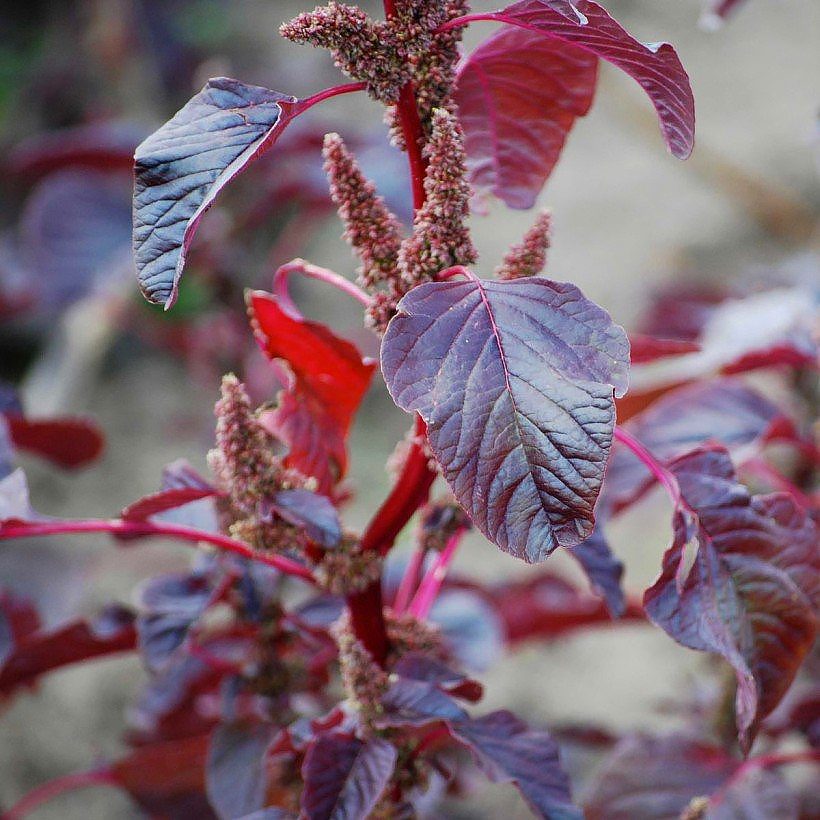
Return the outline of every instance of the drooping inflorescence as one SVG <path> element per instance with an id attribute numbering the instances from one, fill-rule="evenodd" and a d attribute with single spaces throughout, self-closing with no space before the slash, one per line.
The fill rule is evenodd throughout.
<path id="1" fill-rule="evenodd" d="M 537 275 L 543 271 L 546 263 L 546 254 L 550 244 L 551 214 L 546 210 L 539 214 L 534 224 L 525 235 L 522 243 L 511 246 L 500 264 L 496 269 L 495 274 L 498 279 L 509 280 Z"/>
<path id="2" fill-rule="evenodd" d="M 373 183 L 365 178 L 356 161 L 338 134 L 326 134 L 323 152 L 330 185 L 330 193 L 345 227 L 344 237 L 351 245 L 361 262 L 359 276 L 362 286 L 369 287 L 386 282 L 395 277 L 401 240 L 399 222 L 376 193 Z"/>

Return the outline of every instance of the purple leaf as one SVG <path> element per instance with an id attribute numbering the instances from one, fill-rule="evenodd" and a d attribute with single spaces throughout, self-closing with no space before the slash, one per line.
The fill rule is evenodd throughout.
<path id="1" fill-rule="evenodd" d="M 437 659 L 418 652 L 409 652 L 401 657 L 399 661 L 391 668 L 391 672 L 396 674 L 403 678 L 430 683 L 439 687 L 448 694 L 474 702 L 480 700 L 483 694 L 483 689 L 479 683 L 469 678 L 464 674 L 453 669 L 447 664 Z"/>
<path id="2" fill-rule="evenodd" d="M 261 809 L 264 805 L 267 785 L 265 770 L 265 756 L 272 739 L 271 727 L 265 725 L 249 726 L 237 724 L 218 727 L 211 736 L 206 765 L 206 792 L 210 803 L 220 820 L 231 820 Z"/>
<path id="3" fill-rule="evenodd" d="M 212 591 L 207 579 L 196 574 L 161 576 L 150 580 L 139 589 L 137 598 L 140 611 L 137 621 L 140 649 L 149 668 L 156 671 L 161 668 L 169 661 L 171 655 L 184 641 L 192 624 L 202 613 L 210 602 Z"/>
<path id="4" fill-rule="evenodd" d="M 189 488 L 195 488 L 210 492 L 215 495 L 216 491 L 215 487 L 198 473 L 185 459 L 179 459 L 163 467 L 161 481 L 161 490 L 167 490 Z"/>
<path id="5" fill-rule="evenodd" d="M 568 0 L 522 0 L 486 17 L 522 27 L 576 46 L 610 62 L 634 78 L 649 96 L 659 116 L 662 131 L 670 151 L 679 159 L 686 159 L 693 149 L 695 120 L 694 103 L 688 77 L 673 48 L 668 44 L 643 44 L 633 38 L 599 5 L 591 0 L 581 0 L 575 6 Z"/>
<path id="6" fill-rule="evenodd" d="M 531 729 L 508 711 L 501 710 L 479 718 L 450 723 L 449 727 L 453 737 L 468 747 L 482 771 L 494 782 L 513 782 L 537 816 L 554 820 L 582 820 L 583 812 L 572 804 L 569 779 L 560 764 L 557 746 L 546 732 Z"/>
<path id="7" fill-rule="evenodd" d="M 460 721 L 468 718 L 467 714 L 450 696 L 446 694 L 433 682 L 400 678 L 392 683 L 382 699 L 383 712 L 378 719 L 378 726 L 383 727 L 394 727 L 398 726 L 419 727 L 431 723 L 450 720 Z"/>
<path id="8" fill-rule="evenodd" d="M 684 500 L 697 516 L 695 523 L 699 545 L 694 564 L 679 589 L 677 579 L 683 557 L 681 546 L 687 539 L 680 514 L 675 516 L 676 542 L 665 554 L 660 578 L 646 592 L 644 602 L 649 617 L 683 646 L 719 653 L 734 668 L 737 680 L 736 709 L 740 743 L 748 751 L 761 719 L 771 712 L 784 695 L 813 642 L 817 628 L 816 608 L 820 602 L 820 555 L 817 529 L 812 519 L 785 494 L 753 496 L 736 481 L 729 454 L 721 448 L 695 450 L 669 465 L 679 484 Z"/>
<path id="9" fill-rule="evenodd" d="M 279 491 L 268 503 L 271 510 L 287 522 L 304 529 L 308 537 L 325 548 L 335 547 L 341 539 L 341 527 L 336 509 L 328 498 L 303 488 Z"/>
<path id="10" fill-rule="evenodd" d="M 223 77 L 212 79 L 174 117 L 138 146 L 135 155 L 134 223 L 133 244 L 140 285 L 147 299 L 168 308 L 174 304 L 187 252 L 199 222 L 220 191 L 253 160 L 270 148 L 293 117 L 300 113 L 297 98 Z"/>
<path id="11" fill-rule="evenodd" d="M 669 460 L 709 441 L 718 441 L 733 453 L 741 456 L 752 447 L 775 438 L 796 439 L 797 435 L 794 425 L 775 404 L 746 384 L 736 379 L 724 378 L 687 385 L 669 392 L 627 423 L 625 427 L 659 459 Z M 606 496 L 619 506 L 631 503 L 652 481 L 651 475 L 629 450 L 617 444 L 613 449 L 606 479 Z"/>
<path id="12" fill-rule="evenodd" d="M 585 541 L 569 550 L 570 554 L 577 560 L 586 574 L 594 590 L 603 597 L 611 614 L 616 617 L 623 615 L 626 608 L 625 596 L 621 583 L 624 570 L 623 564 L 614 557 L 599 521 L 594 531 Z"/>
<path id="13" fill-rule="evenodd" d="M 544 36 L 541 32 L 505 26 L 479 46 L 459 67 L 454 95 L 464 133 L 470 179 L 473 185 L 490 190 L 510 207 L 530 209 L 558 159 L 568 133 L 577 117 L 584 116 L 591 105 L 596 85 L 598 60 L 594 55 L 572 45 Z"/>
<path id="14" fill-rule="evenodd" d="M 694 797 L 713 794 L 737 768 L 737 762 L 728 757 L 721 749 L 680 736 L 656 737 L 637 735 L 621 741 L 611 753 L 597 774 L 584 803 L 587 820 L 666 820 L 679 817 Z"/>
<path id="15" fill-rule="evenodd" d="M 778 772 L 757 767 L 739 772 L 731 780 L 723 792 L 715 796 L 710 802 L 708 815 L 708 820 L 756 820 L 761 817 L 767 820 L 792 820 L 799 816 L 797 798 L 785 781 Z"/>
<path id="16" fill-rule="evenodd" d="M 341 732 L 328 732 L 320 735 L 308 749 L 302 768 L 304 783 L 301 802 L 302 814 L 312 820 L 358 820 L 369 816 L 388 784 L 397 760 L 397 752 L 394 746 L 376 735 L 363 742 L 352 734 Z"/>
<path id="17" fill-rule="evenodd" d="M 39 291 L 38 305 L 51 309 L 60 308 L 84 296 L 102 281 L 130 268 L 129 241 L 131 225 L 127 180 L 115 178 L 108 174 L 90 171 L 62 171 L 44 178 L 29 196 L 20 221 L 20 246 L 22 259 Z"/>
<path id="18" fill-rule="evenodd" d="M 390 393 L 400 408 L 418 411 L 428 424 L 428 441 L 456 497 L 479 529 L 502 549 L 529 562 L 543 561 L 557 546 L 575 546 L 591 534 L 594 521 L 593 508 L 603 478 L 614 426 L 613 387 L 619 395 L 625 392 L 629 354 L 627 337 L 604 310 L 585 299 L 576 286 L 532 278 L 508 282 L 483 281 L 461 268 L 470 280 L 428 283 L 416 287 L 402 299 L 384 337 L 381 350 L 382 369 Z"/>

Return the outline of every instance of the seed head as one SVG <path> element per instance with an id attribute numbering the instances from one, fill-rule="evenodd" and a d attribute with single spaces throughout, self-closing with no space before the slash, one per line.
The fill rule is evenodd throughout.
<path id="1" fill-rule="evenodd" d="M 522 243 L 511 247 L 495 272 L 497 279 L 508 280 L 538 275 L 543 270 L 546 263 L 546 253 L 550 244 L 551 214 L 545 210 L 539 214 L 534 224 L 525 235 Z"/>

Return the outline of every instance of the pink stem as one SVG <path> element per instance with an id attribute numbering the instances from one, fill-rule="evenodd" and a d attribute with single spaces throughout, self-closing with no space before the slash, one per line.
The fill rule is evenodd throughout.
<path id="1" fill-rule="evenodd" d="M 363 306 L 368 307 L 372 304 L 373 299 L 353 282 L 328 269 L 313 264 L 301 259 L 295 259 L 290 262 L 279 267 L 274 275 L 272 289 L 274 293 L 289 308 L 298 314 L 298 311 L 290 297 L 288 289 L 288 280 L 291 274 L 297 273 L 323 282 L 339 289 L 360 302 Z"/>
<path id="2" fill-rule="evenodd" d="M 676 508 L 680 507 L 690 509 L 688 504 L 684 500 L 676 477 L 636 438 L 622 427 L 616 427 L 614 431 L 614 437 L 631 450 L 655 477 L 668 493 Z"/>
<path id="3" fill-rule="evenodd" d="M 398 589 L 392 607 L 396 613 L 401 613 L 406 610 L 413 594 L 417 589 L 420 576 L 427 553 L 426 548 L 418 548 L 412 555 Z"/>
<path id="4" fill-rule="evenodd" d="M 434 565 L 424 578 L 416 593 L 408 610 L 420 620 L 426 618 L 440 590 L 442 584 L 446 577 L 448 568 L 454 557 L 462 537 L 467 530 L 463 528 L 453 534 L 444 549 L 438 556 Z"/>
<path id="5" fill-rule="evenodd" d="M 733 772 L 717 793 L 710 798 L 710 804 L 715 807 L 721 803 L 731 785 L 747 772 L 756 768 L 769 768 L 782 765 L 801 763 L 820 763 L 820 750 L 812 749 L 800 752 L 762 755 L 745 761 Z"/>
<path id="6" fill-rule="evenodd" d="M 326 89 L 299 101 L 298 106 L 298 113 L 301 113 L 317 104 L 333 97 L 348 93 L 362 91 L 366 90 L 367 86 L 365 82 L 356 82 L 341 85 Z"/>
<path id="7" fill-rule="evenodd" d="M 3 820 L 20 820 L 28 814 L 43 804 L 67 792 L 79 789 L 102 785 L 116 785 L 115 779 L 111 771 L 107 767 L 83 772 L 75 773 L 53 779 L 36 788 L 27 794 L 10 809 L 3 814 Z"/>
<path id="8" fill-rule="evenodd" d="M 442 33 L 466 26 L 474 22 L 484 21 L 495 22 L 505 22 L 503 15 L 497 12 L 491 12 L 487 13 L 480 13 L 464 15 L 453 19 L 442 24 L 435 32 Z"/>
<path id="9" fill-rule="evenodd" d="M 200 542 L 208 543 L 224 551 L 242 556 L 271 566 L 286 574 L 294 576 L 313 584 L 317 583 L 309 569 L 293 560 L 283 556 L 260 553 L 241 542 L 220 534 L 205 532 L 189 527 L 163 522 L 156 522 L 149 520 L 105 519 L 27 521 L 11 519 L 0 525 L 0 539 L 63 534 L 96 533 L 107 533 L 126 538 L 157 537 L 169 537 L 196 544 Z"/>

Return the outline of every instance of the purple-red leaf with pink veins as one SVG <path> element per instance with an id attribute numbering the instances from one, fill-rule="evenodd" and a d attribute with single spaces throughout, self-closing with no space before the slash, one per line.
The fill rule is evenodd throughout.
<path id="1" fill-rule="evenodd" d="M 670 468 L 678 483 L 684 500 L 696 515 L 693 522 L 699 545 L 692 568 L 678 586 L 679 570 L 687 537 L 681 515 L 675 515 L 676 541 L 666 553 L 660 578 L 645 592 L 645 608 L 649 617 L 683 646 L 719 653 L 733 666 L 737 680 L 736 711 L 741 746 L 748 751 L 761 720 L 772 711 L 787 690 L 815 638 L 820 597 L 820 555 L 817 526 L 785 493 L 753 497 L 736 479 L 729 455 L 723 448 L 700 448 L 672 462 Z"/>
<path id="2" fill-rule="evenodd" d="M 471 184 L 489 190 L 512 208 L 530 208 L 558 160 L 566 138 L 576 118 L 586 114 L 592 102 L 597 78 L 597 58 L 584 50 L 545 36 L 539 32 L 515 27 L 504 27 L 479 46 L 459 67 L 454 95 L 464 135 Z"/>
<path id="3" fill-rule="evenodd" d="M 480 530 L 500 548 L 531 563 L 544 560 L 557 546 L 576 546 L 592 533 L 594 520 L 593 510 L 608 458 L 615 419 L 613 395 L 626 390 L 629 353 L 627 337 L 605 311 L 585 298 L 575 286 L 536 278 L 500 282 L 480 280 L 465 269 L 458 270 L 469 279 L 422 284 L 403 297 L 382 341 L 381 358 L 384 377 L 394 401 L 406 411 L 418 411 L 427 424 L 428 442 L 455 495 Z"/>
<path id="4" fill-rule="evenodd" d="M 351 820 L 370 816 L 388 784 L 397 760 L 397 749 L 386 740 L 377 736 L 362 740 L 347 732 L 329 732 L 320 735 L 309 748 L 302 767 L 304 786 L 301 802 L 302 816 L 317 820 Z"/>
<path id="5" fill-rule="evenodd" d="M 496 20 L 526 30 L 526 35 L 503 30 L 493 35 L 460 67 L 456 95 L 465 132 L 473 183 L 488 187 L 511 207 L 530 208 L 555 163 L 574 119 L 587 113 L 595 91 L 598 58 L 607 60 L 635 79 L 653 101 L 669 151 L 679 159 L 686 159 L 693 149 L 695 120 L 694 101 L 687 74 L 673 48 L 667 44 L 644 44 L 636 40 L 592 0 L 521 0 L 498 12 L 473 14 L 472 19 Z"/>
<path id="6" fill-rule="evenodd" d="M 223 77 L 212 79 L 169 121 L 137 147 L 135 155 L 134 223 L 133 246 L 140 286 L 149 301 L 171 307 L 175 301 L 186 254 L 200 220 L 222 189 L 253 160 L 270 148 L 293 117 L 301 111 L 297 98 Z"/>

